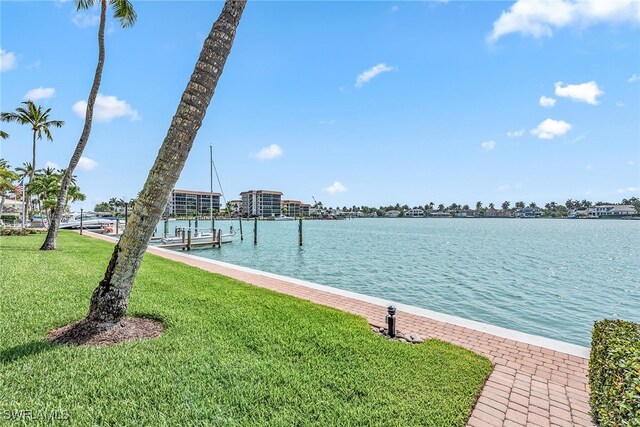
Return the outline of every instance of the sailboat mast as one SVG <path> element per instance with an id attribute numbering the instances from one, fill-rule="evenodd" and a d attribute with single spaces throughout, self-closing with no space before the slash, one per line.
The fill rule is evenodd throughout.
<path id="1" fill-rule="evenodd" d="M 212 235 L 215 234 L 214 226 L 213 205 L 213 164 L 212 149 L 212 145 L 210 145 L 210 211 L 211 229 Z"/>

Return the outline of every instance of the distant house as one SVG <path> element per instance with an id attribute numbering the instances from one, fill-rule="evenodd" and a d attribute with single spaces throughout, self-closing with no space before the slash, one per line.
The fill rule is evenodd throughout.
<path id="1" fill-rule="evenodd" d="M 424 210 L 420 209 L 411 209 L 405 213 L 406 218 L 407 217 L 414 218 L 424 218 Z"/>
<path id="2" fill-rule="evenodd" d="M 589 211 L 586 209 L 573 209 L 567 212 L 567 218 L 571 219 L 580 218 L 584 218 L 589 216 Z"/>
<path id="3" fill-rule="evenodd" d="M 387 211 L 385 214 L 386 217 L 394 218 L 399 216 L 401 212 L 397 210 L 389 210 L 391 211 Z"/>
<path id="4" fill-rule="evenodd" d="M 538 208 L 526 207 L 528 208 L 525 208 L 517 209 L 515 213 L 514 214 L 515 217 L 520 218 L 540 218 L 542 215 L 542 211 Z"/>
<path id="5" fill-rule="evenodd" d="M 598 205 L 589 209 L 588 213 L 590 217 L 603 217 L 626 216 L 633 215 L 637 212 L 633 205 Z"/>
<path id="6" fill-rule="evenodd" d="M 476 216 L 476 211 L 474 210 L 468 209 L 470 210 L 464 210 L 458 211 L 455 215 L 456 217 L 463 218 L 472 218 Z"/>
<path id="7" fill-rule="evenodd" d="M 451 214 L 449 212 L 435 211 L 434 212 L 430 212 L 429 215 L 430 217 L 439 218 L 447 218 L 451 217 Z"/>

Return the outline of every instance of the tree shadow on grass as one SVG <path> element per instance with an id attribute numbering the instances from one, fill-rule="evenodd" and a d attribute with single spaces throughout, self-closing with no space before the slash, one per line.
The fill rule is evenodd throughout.
<path id="1" fill-rule="evenodd" d="M 54 349 L 57 345 L 45 341 L 37 340 L 11 347 L 0 351 L 0 366 L 7 365 L 26 357 L 34 356 L 47 351 Z"/>

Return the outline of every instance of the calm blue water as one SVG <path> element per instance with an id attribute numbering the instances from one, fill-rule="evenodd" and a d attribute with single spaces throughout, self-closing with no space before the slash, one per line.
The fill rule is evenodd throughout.
<path id="1" fill-rule="evenodd" d="M 304 247 L 297 247 L 297 222 L 258 222 L 259 244 L 253 245 L 253 223 L 243 222 L 245 240 L 224 245 L 222 249 L 193 250 L 191 254 L 232 263 L 396 301 L 461 317 L 586 346 L 590 345 L 590 333 L 594 319 L 619 318 L 640 322 L 640 221 L 604 220 L 449 219 L 356 219 L 340 221 L 307 221 L 303 223 Z M 237 229 L 238 221 L 217 221 L 216 226 L 226 230 L 232 224 Z M 171 230 L 186 223 L 170 221 Z"/>

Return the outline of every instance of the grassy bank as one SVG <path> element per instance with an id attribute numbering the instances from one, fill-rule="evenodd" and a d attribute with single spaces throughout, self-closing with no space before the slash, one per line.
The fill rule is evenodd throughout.
<path id="1" fill-rule="evenodd" d="M 0 237 L 0 420 L 10 417 L 37 420 L 38 424 L 51 425 L 48 415 L 63 419 L 56 424 L 169 425 L 281 426 L 300 425 L 416 425 L 463 426 L 491 368 L 488 360 L 463 349 L 434 340 L 418 345 L 390 342 L 371 333 L 365 319 L 266 290 L 146 254 L 133 289 L 129 314 L 151 315 L 162 320 L 167 330 L 160 338 L 149 341 L 130 342 L 108 347 L 71 347 L 45 343 L 46 331 L 82 318 L 86 313 L 91 292 L 104 273 L 113 245 L 69 232 L 60 232 L 58 252 L 39 252 L 42 236 Z"/>

